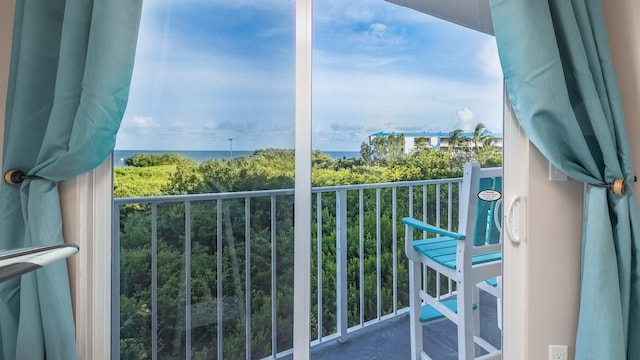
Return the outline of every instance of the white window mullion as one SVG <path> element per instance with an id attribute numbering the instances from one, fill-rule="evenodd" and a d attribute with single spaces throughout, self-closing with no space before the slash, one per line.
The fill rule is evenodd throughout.
<path id="1" fill-rule="evenodd" d="M 312 47 L 312 0 L 296 0 L 295 5 L 295 129 L 295 216 L 294 285 L 294 338 L 294 360 L 307 360 L 310 356 L 310 297 L 311 285 L 309 280 L 311 276 L 311 184 L 311 89 Z"/>
<path id="2" fill-rule="evenodd" d="M 528 245 L 526 241 L 516 241 L 508 232 L 504 230 L 503 253 L 503 274 L 509 274 L 503 278 L 503 306 L 502 311 L 506 316 L 502 316 L 503 326 L 503 357 L 507 359 L 520 356 L 524 359 L 529 356 L 527 340 L 527 331 L 528 285 L 527 278 L 528 258 Z M 518 124 L 505 92 L 504 127 L 504 150 L 503 169 L 510 169 L 504 172 L 504 204 L 510 203 L 515 197 L 528 195 L 529 161 L 529 142 L 528 138 Z M 526 216 L 524 212 L 516 214 L 523 231 L 522 236 L 525 236 Z M 511 220 L 506 206 L 503 210 L 504 219 L 503 224 Z"/>
<path id="3" fill-rule="evenodd" d="M 60 189 L 65 241 L 69 243 L 77 243 L 80 248 L 79 253 L 69 258 L 70 280 L 76 326 L 76 337 L 79 359 L 109 359 L 111 355 L 111 261 L 112 177 L 112 157 L 108 158 L 102 165 L 92 171 L 61 183 Z"/>

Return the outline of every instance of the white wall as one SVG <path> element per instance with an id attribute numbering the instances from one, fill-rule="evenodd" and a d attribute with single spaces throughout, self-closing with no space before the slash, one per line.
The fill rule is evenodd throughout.
<path id="1" fill-rule="evenodd" d="M 578 313 L 580 273 L 580 249 L 581 237 L 583 184 L 574 181 L 560 182 L 552 182 L 548 180 L 548 161 L 530 144 L 528 210 L 529 215 L 528 247 L 526 276 L 528 300 L 526 329 L 529 340 L 527 344 L 529 359 L 543 359 L 547 358 L 549 344 L 569 345 L 570 357 L 574 353 L 575 335 Z"/>
<path id="2" fill-rule="evenodd" d="M 605 0 L 603 6 L 613 58 L 613 62 L 621 92 L 622 100 L 632 151 L 634 155 L 634 167 L 636 175 L 640 175 L 640 118 L 640 24 L 637 18 L 640 13 L 640 2 L 633 0 Z M 637 195 L 640 190 L 640 182 L 637 182 L 634 187 Z"/>

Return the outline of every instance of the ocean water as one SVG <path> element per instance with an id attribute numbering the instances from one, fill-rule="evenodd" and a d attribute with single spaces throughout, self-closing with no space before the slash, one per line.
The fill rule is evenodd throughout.
<path id="1" fill-rule="evenodd" d="M 179 154 L 197 162 L 202 162 L 211 159 L 227 159 L 251 156 L 255 151 L 238 151 L 234 150 L 232 154 L 230 151 L 171 151 L 149 150 L 114 150 L 114 166 L 124 166 L 126 159 L 137 154 L 156 154 L 160 155 L 165 154 Z M 360 159 L 360 151 L 322 151 L 334 159 L 351 158 Z"/>

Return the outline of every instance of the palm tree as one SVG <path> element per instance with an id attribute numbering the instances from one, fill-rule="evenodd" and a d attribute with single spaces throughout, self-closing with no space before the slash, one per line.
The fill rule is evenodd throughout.
<path id="1" fill-rule="evenodd" d="M 479 149 L 479 144 L 484 142 L 486 138 L 491 137 L 490 133 L 482 122 L 478 123 L 478 125 L 477 123 L 473 132 L 472 140 L 474 144 L 474 150 L 477 154 Z"/>
<path id="2" fill-rule="evenodd" d="M 489 135 L 488 135 L 482 140 L 482 144 L 483 148 L 492 149 L 495 144 L 495 139 L 493 136 Z"/>
<path id="3" fill-rule="evenodd" d="M 414 141 L 414 148 L 417 150 L 424 150 L 429 148 L 429 142 L 427 137 L 416 137 Z"/>
<path id="4" fill-rule="evenodd" d="M 392 134 L 387 139 L 388 143 L 388 147 L 390 159 L 394 160 L 402 157 L 404 146 L 404 135 L 400 135 L 396 136 Z"/>
<path id="5" fill-rule="evenodd" d="M 461 129 L 456 129 L 449 133 L 449 146 L 448 151 L 451 152 L 457 148 L 463 145 L 466 141 L 466 139 L 462 136 L 463 130 Z"/>

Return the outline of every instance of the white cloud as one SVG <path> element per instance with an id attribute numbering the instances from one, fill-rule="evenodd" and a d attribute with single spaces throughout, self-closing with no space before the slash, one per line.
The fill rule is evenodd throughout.
<path id="1" fill-rule="evenodd" d="M 478 59 L 478 65 L 480 69 L 484 74 L 486 76 L 491 79 L 502 79 L 503 77 L 502 69 L 500 63 L 496 42 L 494 37 L 489 37 L 484 43 L 480 49 L 477 55 Z"/>
<path id="2" fill-rule="evenodd" d="M 380 33 L 384 32 L 387 28 L 387 26 L 383 24 L 379 23 L 375 23 L 370 25 L 370 29 L 372 32 L 376 32 Z"/>
<path id="3" fill-rule="evenodd" d="M 128 117 L 123 119 L 121 126 L 121 128 L 140 133 L 147 133 L 160 128 L 160 124 L 151 117 L 149 116 L 134 116 L 132 117 Z"/>
<path id="4" fill-rule="evenodd" d="M 456 111 L 456 115 L 459 121 L 460 121 L 459 126 L 462 130 L 466 131 L 470 131 L 473 129 L 474 125 L 473 120 L 474 122 L 474 114 L 469 108 L 465 107 Z"/>
<path id="5" fill-rule="evenodd" d="M 314 148 L 318 146 L 325 150 L 358 150 L 361 142 L 366 140 L 370 134 L 380 131 L 412 132 L 425 131 L 452 131 L 462 118 L 468 123 L 467 128 L 475 125 L 474 120 L 483 122 L 492 130 L 500 131 L 502 119 L 501 110 L 502 93 L 499 88 L 496 92 L 487 91 L 484 85 L 461 80 L 433 77 L 422 75 L 396 73 L 384 74 L 377 72 L 355 73 L 351 71 L 328 71 L 319 71 L 314 75 L 313 138 Z"/>
<path id="6" fill-rule="evenodd" d="M 474 117 L 473 113 L 470 109 L 465 107 L 466 108 L 459 109 L 456 113 L 459 119 L 465 122 L 473 121 Z"/>
<path id="7" fill-rule="evenodd" d="M 365 31 L 355 34 L 353 41 L 354 45 L 363 50 L 384 49 L 392 49 L 405 48 L 407 44 L 406 37 L 399 33 L 396 28 L 380 23 L 374 23 L 369 25 L 369 28 Z"/>
<path id="8" fill-rule="evenodd" d="M 350 123 L 352 124 L 346 123 L 332 123 L 331 125 L 331 129 L 335 131 L 348 131 L 346 132 L 360 131 L 364 129 L 364 126 L 361 124 L 356 124 Z"/>
<path id="9" fill-rule="evenodd" d="M 402 126 L 402 125 L 397 127 L 397 131 L 400 132 L 421 132 L 428 131 L 428 129 L 426 129 L 422 126 L 418 125 L 406 126 Z"/>
<path id="10" fill-rule="evenodd" d="M 354 67 L 360 69 L 373 69 L 394 63 L 408 60 L 408 57 L 397 56 L 373 55 L 375 56 L 361 55 L 330 54 L 322 50 L 315 49 L 313 54 L 314 62 L 317 66 L 333 66 L 344 67 L 345 65 Z"/>
<path id="11" fill-rule="evenodd" d="M 205 130 L 212 131 L 217 129 L 218 125 L 215 121 L 207 121 L 204 126 Z"/>

